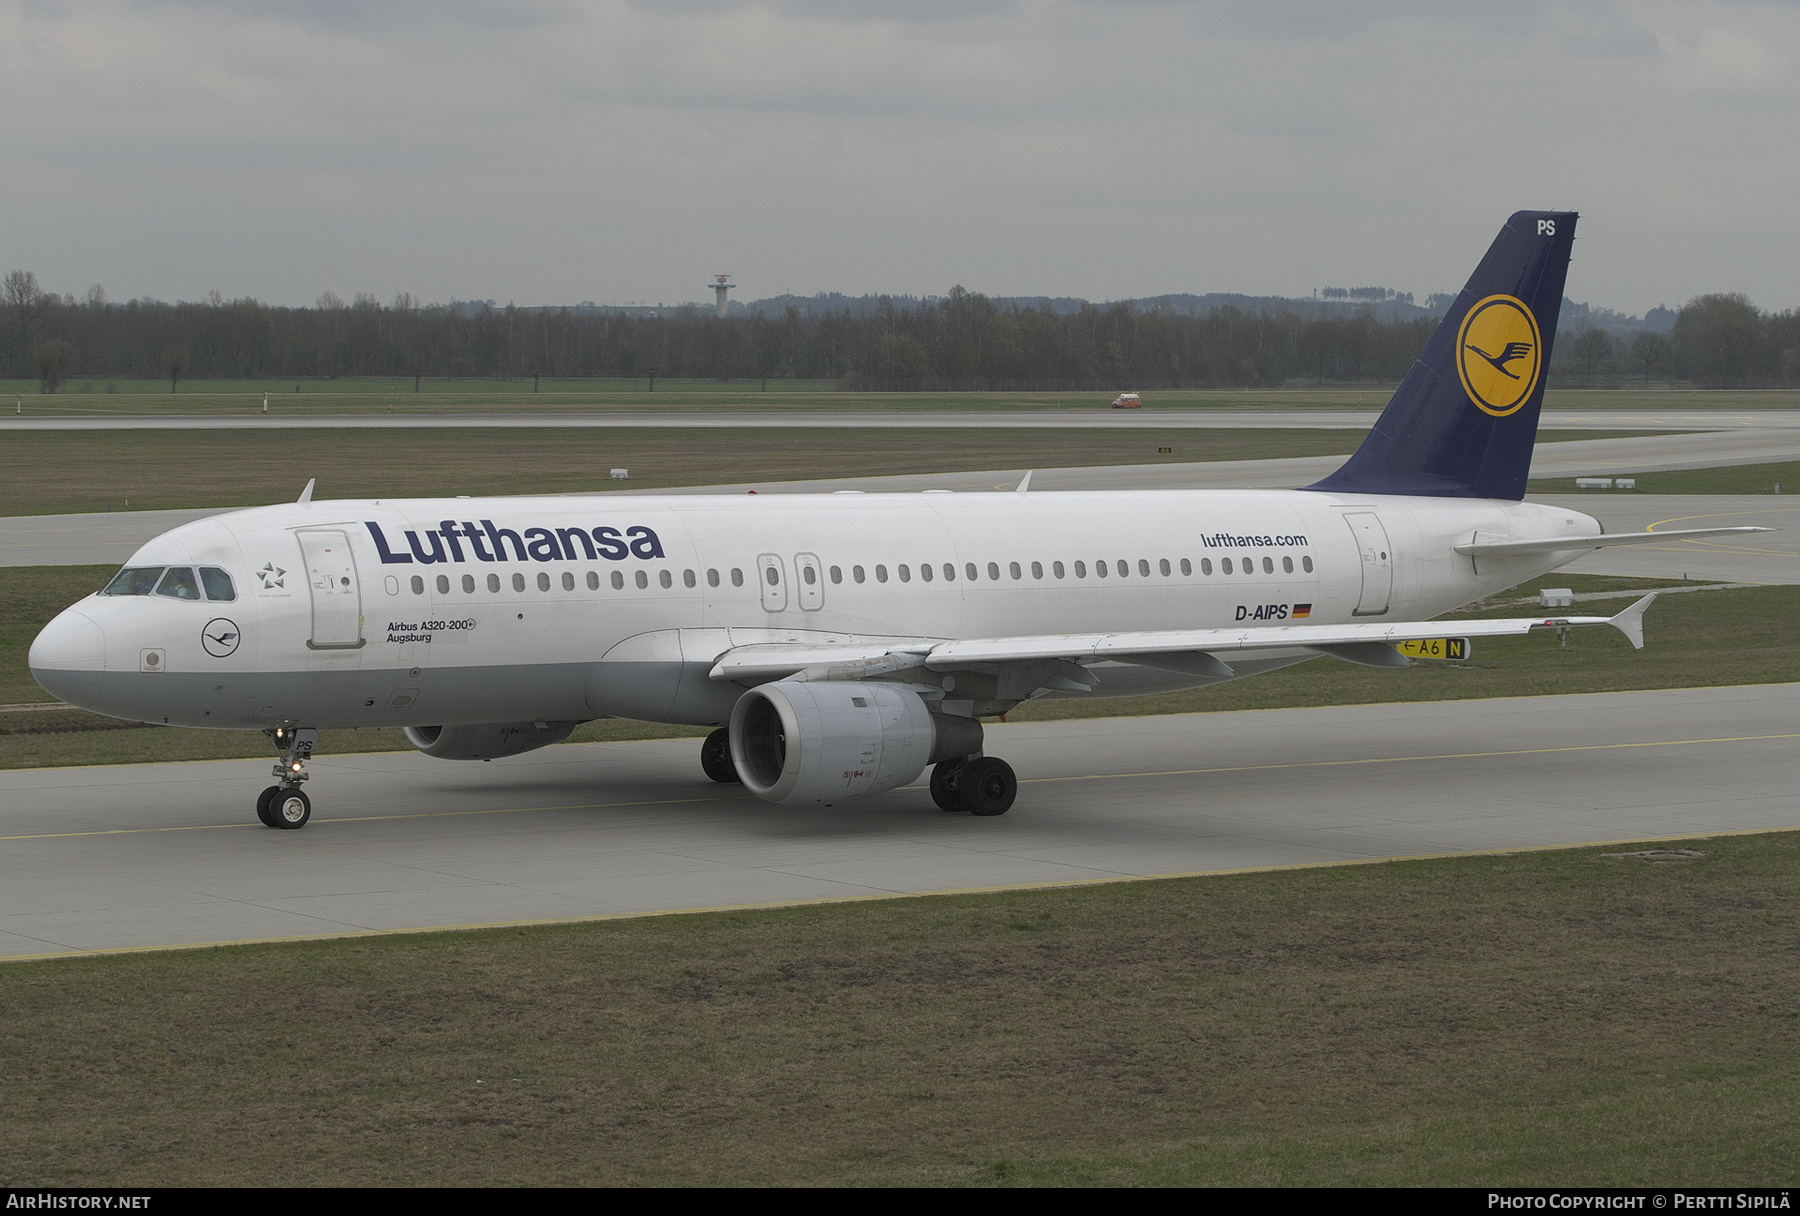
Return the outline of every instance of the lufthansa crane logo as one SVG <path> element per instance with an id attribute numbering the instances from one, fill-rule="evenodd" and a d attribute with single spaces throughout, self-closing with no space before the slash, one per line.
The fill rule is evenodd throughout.
<path id="1" fill-rule="evenodd" d="M 1463 319 L 1457 341 L 1457 364 L 1462 383 L 1471 400 L 1484 412 L 1499 418 L 1517 411 L 1531 395 L 1539 380 L 1541 339 L 1535 318 L 1523 301 L 1508 295 L 1491 295 L 1478 302 Z"/>
<path id="2" fill-rule="evenodd" d="M 202 631 L 201 641 L 203 647 L 209 655 L 218 658 L 228 657 L 235 652 L 241 640 L 241 634 L 234 622 L 225 618 L 215 618 L 206 624 Z"/>

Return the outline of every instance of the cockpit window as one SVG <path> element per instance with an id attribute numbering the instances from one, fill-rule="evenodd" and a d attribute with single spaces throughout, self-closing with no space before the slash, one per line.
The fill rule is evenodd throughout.
<path id="1" fill-rule="evenodd" d="M 234 584 L 229 574 L 220 568 L 212 567 L 201 567 L 199 573 L 208 599 L 215 601 L 232 601 L 236 599 Z"/>
<path id="2" fill-rule="evenodd" d="M 132 568 L 128 567 L 121 570 L 101 593 L 107 595 L 142 596 L 151 594 L 164 570 L 164 567 L 144 567 Z"/>
<path id="3" fill-rule="evenodd" d="M 192 569 L 183 567 L 169 568 L 157 588 L 155 594 L 172 598 L 197 601 L 202 597 Z"/>

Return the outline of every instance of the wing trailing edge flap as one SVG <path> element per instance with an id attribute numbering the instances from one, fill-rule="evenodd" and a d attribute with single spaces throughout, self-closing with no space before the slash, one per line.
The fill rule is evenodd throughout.
<path id="1" fill-rule="evenodd" d="M 1372 647 L 1445 636 L 1476 637 L 1518 636 L 1540 628 L 1611 626 L 1622 632 L 1637 650 L 1643 647 L 1642 615 L 1657 596 L 1652 592 L 1613 617 L 1531 617 L 1448 621 L 1272 626 L 1245 628 L 1051 635 L 945 641 L 902 639 L 875 645 L 868 643 L 745 646 L 720 654 L 709 674 L 713 680 L 772 680 L 803 673 L 809 679 L 863 679 L 916 667 L 935 672 L 983 668 L 999 672 L 1013 664 L 1044 664 L 1048 675 L 1074 683 L 1093 684 L 1069 670 L 1087 660 L 1138 663 L 1222 679 L 1237 674 L 1219 653 L 1304 648 L 1365 664 L 1392 665 Z"/>
<path id="2" fill-rule="evenodd" d="M 1480 535 L 1469 542 L 1454 547 L 1455 552 L 1472 557 L 1522 555 L 1559 552 L 1568 552 L 1624 545 L 1644 544 L 1670 540 L 1682 540 L 1773 531 L 1765 527 L 1740 526 L 1729 527 L 1595 535 L 1576 537 L 1522 540 L 1489 540 Z"/>

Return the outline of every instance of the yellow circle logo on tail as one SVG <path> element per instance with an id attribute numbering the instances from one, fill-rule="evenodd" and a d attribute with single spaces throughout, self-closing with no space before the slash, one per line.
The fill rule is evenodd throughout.
<path id="1" fill-rule="evenodd" d="M 1462 383 L 1471 400 L 1483 411 L 1498 418 L 1510 415 L 1521 407 L 1536 387 L 1541 366 L 1541 339 L 1535 318 L 1523 301 L 1508 295 L 1493 295 L 1480 300 L 1464 318 L 1457 339 L 1457 364 Z"/>

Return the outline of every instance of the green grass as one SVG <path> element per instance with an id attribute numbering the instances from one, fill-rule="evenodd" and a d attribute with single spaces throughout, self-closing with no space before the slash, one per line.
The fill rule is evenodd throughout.
<path id="1" fill-rule="evenodd" d="M 1769 622 L 1800 618 L 1800 587 L 1778 586 L 1666 595 L 1646 617 L 1647 649 L 1635 652 L 1616 630 L 1593 628 L 1573 632 L 1565 651 L 1552 633 L 1476 641 L 1467 663 L 1422 662 L 1407 670 L 1374 669 L 1322 658 L 1288 669 L 1209 688 L 1145 697 L 1035 701 L 1007 715 L 1014 722 L 1174 713 L 1460 699 L 1800 681 L 1800 646 Z M 128 727 L 84 711 L 0 714 L 0 769 L 263 756 L 269 747 L 257 732 Z M 51 615 L 103 582 L 111 567 L 0 567 L 0 704 L 51 701 L 31 679 L 25 661 L 30 641 Z M 1565 586 L 1580 592 L 1620 589 L 1632 595 L 1667 582 L 1555 573 L 1535 580 L 1508 597 L 1528 600 L 1486 608 L 1481 615 L 1532 616 L 1538 587 Z M 572 742 L 702 736 L 706 729 L 609 719 L 578 727 Z M 323 731 L 319 755 L 404 750 L 409 746 L 398 730 Z M 1627 598 L 1577 605 L 1580 615 L 1609 615 L 1627 604 Z"/>
<path id="2" fill-rule="evenodd" d="M 1347 455 L 1362 441 L 1358 431 L 1319 429 L 1122 430 L 773 428 L 621 429 L 521 429 L 350 430 L 301 432 L 177 431 L 18 432 L 0 439 L 0 516 L 199 507 L 243 507 L 293 499 L 308 477 L 319 477 L 319 499 L 578 492 L 923 473 Z M 1546 432 L 1541 440 L 1607 437 L 1603 432 Z M 630 481 L 610 480 L 613 466 L 630 469 Z"/>
<path id="3" fill-rule="evenodd" d="M 1016 892 L 6 964 L 0 994 L 0 1173 L 12 1186 L 351 1185 L 811 1185 L 1780 1186 L 1791 1182 L 1800 1115 L 1793 944 L 1800 936 L 1800 832 L 1720 837 L 1652 846 L 1669 860 L 1633 858 L 1631 845 Z"/>
<path id="4" fill-rule="evenodd" d="M 1624 474 L 1637 480 L 1636 491 L 1591 491 L 1596 498 L 1623 493 L 1656 494 L 1699 494 L 1740 495 L 1774 494 L 1778 485 L 1782 494 L 1800 493 L 1800 461 Z M 1532 479 L 1528 484 L 1528 494 L 1564 494 L 1578 492 L 1573 478 Z"/>

